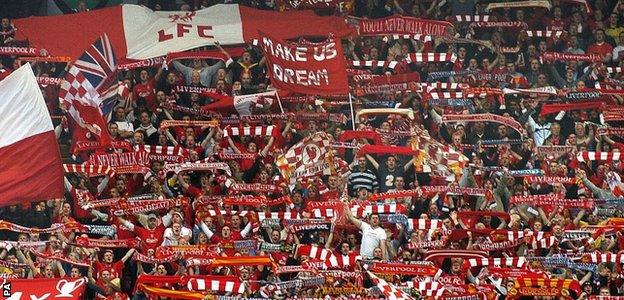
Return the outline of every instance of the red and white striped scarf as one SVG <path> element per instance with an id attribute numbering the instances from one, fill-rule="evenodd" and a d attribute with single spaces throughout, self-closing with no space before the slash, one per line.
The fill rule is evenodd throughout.
<path id="1" fill-rule="evenodd" d="M 355 205 L 351 207 L 351 211 L 355 217 L 361 218 L 373 214 L 403 214 L 407 212 L 407 210 L 404 205 L 400 204 L 369 204 L 365 205 Z"/>
<path id="2" fill-rule="evenodd" d="M 464 89 L 468 87 L 468 85 L 464 83 L 457 83 L 437 82 L 422 82 L 417 84 L 422 88 L 426 88 L 426 92 L 430 92 L 434 90 L 453 90 Z"/>
<path id="3" fill-rule="evenodd" d="M 420 230 L 422 230 L 439 229 L 443 227 L 443 223 L 442 220 L 434 219 L 408 219 L 408 225 L 409 231 Z"/>
<path id="4" fill-rule="evenodd" d="M 264 196 L 253 196 L 231 197 L 226 197 L 222 202 L 225 206 L 226 204 L 233 205 L 240 205 L 257 207 L 264 206 L 274 206 L 284 204 L 289 204 L 292 202 L 288 194 L 284 196 L 276 199 L 269 199 Z"/>
<path id="5" fill-rule="evenodd" d="M 325 262 L 327 269 L 338 269 L 355 270 L 356 262 L 362 258 L 357 252 L 352 252 L 347 255 L 333 255 L 328 258 Z"/>
<path id="6" fill-rule="evenodd" d="M 144 151 L 150 153 L 150 154 L 167 155 L 188 156 L 188 150 L 180 146 L 167 146 L 155 145 L 157 146 L 151 145 L 135 145 L 134 148 L 135 151 Z"/>
<path id="7" fill-rule="evenodd" d="M 464 98 L 464 93 L 462 92 L 429 92 L 427 95 L 433 99 L 453 99 Z"/>
<path id="8" fill-rule="evenodd" d="M 444 284 L 439 282 L 433 281 L 409 281 L 405 283 L 406 287 L 414 289 L 419 291 L 421 295 L 428 297 L 433 297 L 437 299 L 442 296 L 445 291 Z"/>
<path id="9" fill-rule="evenodd" d="M 565 195 L 560 193 L 558 194 L 548 194 L 536 195 L 516 196 L 512 196 L 510 200 L 510 204 L 532 203 L 535 201 L 546 202 L 553 200 L 562 199 L 563 199 Z"/>
<path id="10" fill-rule="evenodd" d="M 577 155 L 577 159 L 579 162 L 598 161 L 603 161 L 611 163 L 615 162 L 620 161 L 622 157 L 619 152 L 604 152 L 584 151 L 580 151 Z"/>
<path id="11" fill-rule="evenodd" d="M 383 279 L 378 277 L 369 271 L 367 271 L 368 276 L 370 277 L 372 281 L 382 293 L 386 299 L 403 300 L 412 300 L 415 299 L 408 294 L 396 288 L 394 285 L 390 284 Z"/>
<path id="12" fill-rule="evenodd" d="M 116 208 L 111 211 L 113 215 L 117 216 L 130 215 L 139 213 L 143 213 L 165 209 L 169 209 L 180 206 L 188 205 L 188 198 L 176 198 L 172 199 L 142 200 L 129 202 L 125 202 L 124 204 L 119 203 L 120 208 Z"/>
<path id="13" fill-rule="evenodd" d="M 539 240 L 534 238 L 534 239 L 531 244 L 533 250 L 534 249 L 549 249 L 554 246 L 558 244 L 558 239 L 554 236 L 548 236 L 540 240 L 539 238 Z"/>
<path id="14" fill-rule="evenodd" d="M 220 122 L 212 120 L 210 121 L 192 120 L 163 120 L 160 125 L 160 129 L 164 129 L 170 127 L 201 127 L 205 126 L 210 127 L 218 127 Z"/>
<path id="15" fill-rule="evenodd" d="M 223 131 L 223 137 L 234 136 L 269 136 L 273 135 L 274 126 L 270 125 L 271 126 L 255 126 L 241 127 L 243 126 L 237 127 L 227 126 Z"/>
<path id="16" fill-rule="evenodd" d="M 448 54 L 450 53 L 433 53 L 408 53 L 404 60 L 408 63 L 431 62 L 455 62 L 458 56 L 454 53 Z"/>
<path id="17" fill-rule="evenodd" d="M 391 69 L 395 68 L 398 62 L 399 61 L 389 61 L 367 60 L 361 60 L 359 61 L 347 61 L 348 66 L 359 67 L 387 67 Z"/>
<path id="18" fill-rule="evenodd" d="M 191 278 L 188 280 L 187 287 L 189 291 L 200 291 L 223 292 L 237 294 L 241 294 L 245 293 L 246 286 L 234 277 L 229 280 L 224 278 L 220 276 L 206 276 L 207 278 Z"/>
<path id="19" fill-rule="evenodd" d="M 490 17 L 489 15 L 455 15 L 455 18 L 457 22 L 488 22 Z"/>
<path id="20" fill-rule="evenodd" d="M 611 262 L 609 263 L 624 263 L 624 254 L 620 253 L 621 254 L 605 253 L 600 253 L 596 252 L 598 253 L 593 253 L 587 254 L 583 256 L 582 261 L 586 261 L 598 264 Z"/>
<path id="21" fill-rule="evenodd" d="M 220 256 L 221 251 L 217 245 L 184 245 L 180 246 L 159 246 L 156 248 L 155 257 L 159 258 L 168 257 L 174 254 L 178 254 L 181 258 L 200 257 L 215 257 Z"/>
<path id="22" fill-rule="evenodd" d="M 119 63 L 117 65 L 117 69 L 126 71 L 135 69 L 140 68 L 150 67 L 161 66 L 166 60 L 164 56 L 152 58 L 136 61 L 131 62 Z"/>
<path id="23" fill-rule="evenodd" d="M 511 267 L 522 268 L 525 264 L 527 260 L 523 257 L 509 257 L 505 258 L 484 258 L 478 259 L 474 258 L 468 259 L 466 264 L 471 267 L 490 266 L 506 266 Z"/>
<path id="24" fill-rule="evenodd" d="M 107 166 L 98 165 L 84 164 L 78 165 L 80 164 L 63 164 L 63 168 L 65 173 L 85 173 L 91 177 L 105 175 L 112 177 L 115 175 L 115 170 L 114 172 L 113 167 Z"/>
<path id="25" fill-rule="evenodd" d="M 411 39 L 423 42 L 428 42 L 432 41 L 432 37 L 431 35 L 417 34 L 405 34 L 401 35 L 397 34 L 395 34 L 391 36 L 394 40 L 403 39 Z"/>
<path id="26" fill-rule="evenodd" d="M 313 245 L 299 244 L 295 251 L 295 257 L 306 256 L 310 258 L 313 258 L 325 261 L 329 259 L 335 255 L 329 250 Z"/>
<path id="27" fill-rule="evenodd" d="M 549 38 L 553 36 L 557 37 L 558 38 L 562 35 L 563 31 L 559 30 L 554 31 L 552 30 L 527 30 L 526 32 L 529 38 L 530 37 L 545 37 Z"/>
<path id="28" fill-rule="evenodd" d="M 131 239 L 112 240 L 102 239 L 92 239 L 85 237 L 76 237 L 75 244 L 81 247 L 88 248 L 137 248 L 140 244 L 140 240 L 136 239 L 137 238 Z"/>

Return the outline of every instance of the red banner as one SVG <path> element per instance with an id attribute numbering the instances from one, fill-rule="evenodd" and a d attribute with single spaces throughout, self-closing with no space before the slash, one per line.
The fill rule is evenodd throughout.
<path id="1" fill-rule="evenodd" d="M 13 299 L 55 299 L 59 298 L 71 300 L 76 300 L 81 299 L 86 287 L 87 278 L 54 278 L 48 279 L 41 278 L 39 279 L 8 279 L 2 286 L 3 297 Z"/>
<path id="2" fill-rule="evenodd" d="M 368 20 L 360 20 L 359 25 L 359 35 L 368 35 L 368 36 L 400 34 L 420 34 L 438 36 L 446 36 L 448 33 L 447 29 L 454 27 L 451 23 L 444 21 L 431 20 L 399 16 L 392 16 L 388 18 Z"/>
<path id="3" fill-rule="evenodd" d="M 340 40 L 330 38 L 325 42 L 312 44 L 308 42 L 300 43 L 289 43 L 266 35 L 260 31 L 259 46 L 264 50 L 272 85 L 278 89 L 291 91 L 304 94 L 332 95 L 349 93 L 346 71 L 346 63 L 344 59 L 342 46 Z"/>
<path id="4" fill-rule="evenodd" d="M 319 9 L 336 9 L 342 12 L 351 12 L 353 8 L 354 0 L 325 0 L 321 1 L 317 0 L 305 0 L 301 1 L 297 0 L 278 0 L 278 6 L 280 11 L 289 10 L 296 10 Z"/>
<path id="5" fill-rule="evenodd" d="M 136 152 L 118 153 L 98 154 L 94 154 L 90 156 L 89 160 L 89 164 L 101 166 L 110 166 L 114 167 L 121 166 L 134 166 L 132 165 L 149 166 L 150 164 L 150 157 L 149 153 L 141 151 Z"/>

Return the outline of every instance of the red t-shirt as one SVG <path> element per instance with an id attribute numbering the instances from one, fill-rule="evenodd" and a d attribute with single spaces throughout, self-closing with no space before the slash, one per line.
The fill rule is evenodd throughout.
<path id="1" fill-rule="evenodd" d="M 134 86 L 132 90 L 134 99 L 138 99 L 138 97 L 145 98 L 147 103 L 147 107 L 150 111 L 155 112 L 157 108 L 157 104 L 155 98 L 155 79 L 151 79 L 144 83 L 140 83 Z"/>
<path id="2" fill-rule="evenodd" d="M 589 46 L 588 49 L 588 54 L 597 54 L 603 56 L 605 56 L 612 53 L 613 47 L 609 44 L 605 42 L 603 42 L 603 43 L 599 45 L 600 44 L 595 43 Z"/>
<path id="3" fill-rule="evenodd" d="M 101 279 L 101 273 L 104 271 L 109 271 L 111 280 L 115 278 L 121 278 L 124 266 L 124 264 L 122 261 L 119 261 L 108 264 L 100 262 L 95 262 L 94 264 L 94 268 L 96 272 L 96 279 Z"/>
<path id="4" fill-rule="evenodd" d="M 160 223 L 156 228 L 152 229 L 152 230 L 136 226 L 135 226 L 134 230 L 137 235 L 142 241 L 141 246 L 141 253 L 146 254 L 148 249 L 155 249 L 162 244 L 165 227 Z"/>

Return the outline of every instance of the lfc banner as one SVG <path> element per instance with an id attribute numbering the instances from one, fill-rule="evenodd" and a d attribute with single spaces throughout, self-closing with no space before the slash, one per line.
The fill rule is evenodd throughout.
<path id="1" fill-rule="evenodd" d="M 2 295 L 4 299 L 17 300 L 48 299 L 62 299 L 75 300 L 82 299 L 86 286 L 87 278 L 44 278 L 38 279 L 6 279 L 2 285 Z"/>
<path id="2" fill-rule="evenodd" d="M 321 43 L 291 43 L 269 36 L 263 32 L 259 32 L 260 37 L 259 45 L 264 51 L 272 84 L 275 88 L 303 94 L 328 95 L 346 95 L 349 91 L 346 70 L 346 65 L 340 40 L 331 38 Z"/>
<path id="3" fill-rule="evenodd" d="M 345 22 L 343 18 L 331 16 L 323 17 L 315 15 L 313 11 L 297 11 L 279 12 L 258 10 L 235 4 L 220 4 L 192 12 L 177 11 L 169 12 L 155 12 L 143 6 L 133 5 L 124 5 L 95 10 L 88 12 L 58 16 L 36 17 L 13 20 L 18 29 L 16 38 L 20 40 L 29 40 L 33 47 L 45 49 L 53 56 L 67 56 L 77 59 L 90 44 L 103 33 L 107 33 L 118 57 L 141 60 L 167 55 L 167 53 L 184 51 L 212 44 L 217 40 L 223 45 L 242 44 L 258 37 L 258 30 L 262 29 L 279 38 L 285 39 L 301 36 L 325 36 L 327 32 L 333 32 L 338 38 L 351 34 L 352 30 Z"/>

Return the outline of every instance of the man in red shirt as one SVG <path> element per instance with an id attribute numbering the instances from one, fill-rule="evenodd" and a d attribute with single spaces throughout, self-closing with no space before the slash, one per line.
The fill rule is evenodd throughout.
<path id="1" fill-rule="evenodd" d="M 138 83 L 134 86 L 132 90 L 134 99 L 137 100 L 140 98 L 144 98 L 146 101 L 147 107 L 150 111 L 155 112 L 158 105 L 155 96 L 156 92 L 155 88 L 157 80 L 158 80 L 162 73 L 162 68 L 160 68 L 154 78 L 150 78 L 147 70 L 141 70 L 139 77 L 140 83 Z"/>
<path id="2" fill-rule="evenodd" d="M 124 219 L 120 217 L 118 219 L 124 226 L 130 230 L 135 232 L 137 236 L 141 239 L 141 253 L 146 255 L 148 249 L 155 249 L 163 243 L 164 237 L 163 238 L 166 227 L 171 223 L 171 215 L 170 213 L 162 218 L 162 222 L 158 225 L 158 220 L 155 214 L 148 215 L 147 228 L 139 227 L 131 222 Z"/>
<path id="3" fill-rule="evenodd" d="M 96 272 L 96 279 L 100 279 L 102 276 L 102 272 L 106 271 L 109 272 L 111 279 L 117 278 L 121 278 L 125 262 L 134 254 L 135 250 L 136 249 L 132 248 L 118 261 L 113 263 L 114 256 L 113 251 L 109 249 L 105 250 L 102 262 L 98 261 L 94 262 L 94 269 Z M 96 251 L 100 250 L 96 248 Z"/>
<path id="4" fill-rule="evenodd" d="M 597 29 L 595 34 L 596 42 L 588 46 L 588 54 L 595 54 L 599 55 L 603 58 L 603 62 L 610 62 L 612 59 L 612 52 L 613 48 L 610 44 L 605 42 L 605 32 L 601 29 Z"/>

